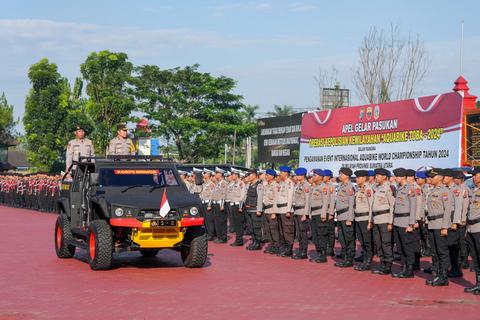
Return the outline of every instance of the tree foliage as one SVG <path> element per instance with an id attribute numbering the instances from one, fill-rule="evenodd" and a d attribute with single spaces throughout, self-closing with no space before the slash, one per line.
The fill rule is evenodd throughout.
<path id="1" fill-rule="evenodd" d="M 32 87 L 26 99 L 25 112 L 23 120 L 25 131 L 25 138 L 27 145 L 28 157 L 33 166 L 42 171 L 51 171 L 54 167 L 55 163 L 59 161 L 65 146 L 61 138 L 62 134 L 62 129 L 64 120 L 68 113 L 68 82 L 58 73 L 56 64 L 48 62 L 48 59 L 43 59 L 30 67 L 28 74 Z"/>
<path id="2" fill-rule="evenodd" d="M 17 122 L 14 120 L 13 111 L 13 106 L 8 103 L 5 93 L 0 94 L 0 136 L 4 137 L 8 136 L 12 136 L 15 134 L 14 129 Z"/>
<path id="3" fill-rule="evenodd" d="M 177 149 L 179 158 L 185 161 L 196 162 L 208 159 L 220 159 L 225 142 L 231 145 L 234 133 L 236 133 L 237 143 L 242 139 L 253 134 L 255 130 L 255 124 L 246 122 L 246 114 L 252 115 L 252 110 L 246 110 L 241 96 L 233 93 L 236 84 L 234 80 L 223 76 L 215 77 L 208 73 L 198 72 L 198 65 L 165 70 L 153 65 L 146 65 L 136 68 L 137 76 L 133 83 L 133 92 L 138 102 L 139 110 L 145 113 L 146 117 L 154 122 L 153 132 L 173 142 Z"/>
<path id="4" fill-rule="evenodd" d="M 274 105 L 274 110 L 270 112 L 267 112 L 267 115 L 272 117 L 289 116 L 294 114 L 295 112 L 294 108 L 292 106 L 288 105 Z"/>
<path id="5" fill-rule="evenodd" d="M 86 82 L 86 92 L 89 96 L 86 106 L 86 110 L 90 118 L 95 124 L 95 130 L 92 135 L 97 153 L 103 153 L 106 149 L 109 139 L 114 135 L 116 124 L 127 121 L 134 106 L 133 98 L 128 93 L 128 82 L 130 81 L 133 68 L 132 63 L 128 61 L 128 56 L 124 53 L 116 53 L 105 50 L 98 52 L 94 52 L 89 55 L 84 63 L 80 67 L 83 78 Z"/>

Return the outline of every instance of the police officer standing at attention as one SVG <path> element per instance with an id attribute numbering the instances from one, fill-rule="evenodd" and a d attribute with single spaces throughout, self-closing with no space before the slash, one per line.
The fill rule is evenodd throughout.
<path id="1" fill-rule="evenodd" d="M 320 169 L 314 169 L 313 171 L 312 184 L 310 190 L 310 198 L 309 203 L 310 207 L 311 227 L 313 237 L 313 241 L 317 252 L 317 256 L 310 259 L 310 261 L 318 263 L 323 263 L 327 262 L 327 246 L 330 240 L 329 238 L 330 226 L 330 218 L 328 213 L 328 209 L 330 200 L 330 195 L 327 184 L 323 182 L 324 171 Z"/>
<path id="2" fill-rule="evenodd" d="M 460 239 L 459 240 L 460 251 L 459 264 L 462 269 L 468 269 L 469 265 L 467 261 L 468 257 L 468 252 L 466 240 L 466 228 L 467 216 L 469 208 L 470 202 L 469 195 L 470 191 L 468 187 L 464 184 L 465 177 L 462 171 L 456 170 L 453 177 L 454 179 L 454 183 L 460 187 L 461 192 L 460 196 L 462 199 L 462 212 L 460 225 L 458 225 Z"/>
<path id="3" fill-rule="evenodd" d="M 335 226 L 334 215 L 336 195 L 336 189 L 335 184 L 331 181 L 333 177 L 333 172 L 326 168 L 323 172 L 324 176 L 323 178 L 326 185 L 329 199 L 327 211 L 328 218 L 327 221 L 329 227 L 328 230 L 328 236 L 327 251 L 327 255 L 332 257 L 336 254 L 334 253 L 335 241 Z"/>
<path id="4" fill-rule="evenodd" d="M 251 244 L 246 247 L 247 250 L 261 250 L 262 246 L 261 239 L 262 241 L 262 212 L 257 210 L 258 207 L 261 206 L 261 201 L 264 199 L 260 199 L 259 194 L 261 194 L 263 187 L 262 181 L 258 179 L 258 175 L 257 170 L 253 169 L 248 172 L 246 180 L 248 186 L 245 203 L 245 207 L 246 213 L 249 217 L 248 221 L 250 225 L 250 229 L 252 230 L 252 240 Z"/>
<path id="5" fill-rule="evenodd" d="M 415 238 L 413 232 L 416 221 L 416 197 L 414 187 L 410 184 L 407 183 L 406 172 L 405 168 L 398 168 L 393 170 L 398 186 L 395 198 L 393 226 L 394 224 L 394 238 L 397 249 L 401 257 L 401 262 L 403 267 L 401 273 L 393 273 L 392 276 L 396 278 L 411 278 L 414 276 L 413 271 L 415 260 Z"/>
<path id="6" fill-rule="evenodd" d="M 368 175 L 368 171 L 364 170 L 355 171 L 357 187 L 355 194 L 355 229 L 357 237 L 361 245 L 364 254 L 363 257 L 363 263 L 353 268 L 358 271 L 363 271 L 370 270 L 373 256 L 372 229 L 370 222 L 372 213 L 373 191 L 369 184 L 366 182 Z"/>
<path id="7" fill-rule="evenodd" d="M 278 189 L 276 202 L 277 212 L 279 215 L 280 239 L 282 246 L 278 255 L 282 257 L 291 257 L 293 253 L 293 246 L 295 234 L 295 226 L 293 214 L 293 201 L 294 185 L 289 177 L 291 170 L 291 168 L 287 166 L 281 166 L 278 184 Z"/>
<path id="8" fill-rule="evenodd" d="M 353 223 L 354 219 L 354 205 L 355 197 L 352 183 L 351 183 L 350 178 L 352 174 L 352 170 L 348 168 L 341 168 L 339 171 L 339 183 L 340 181 L 335 204 L 337 221 L 339 222 L 339 240 L 341 244 L 344 255 L 343 261 L 335 263 L 335 266 L 340 267 L 352 267 L 355 254 L 355 246 L 354 227 Z"/>
<path id="9" fill-rule="evenodd" d="M 431 184 L 433 187 L 427 200 L 428 213 L 427 217 L 428 221 L 428 231 L 429 241 L 432 247 L 432 271 L 435 275 L 434 279 L 426 281 L 426 285 L 439 286 L 448 286 L 448 281 L 447 272 L 450 266 L 450 260 L 448 246 L 448 230 L 451 226 L 452 222 L 452 212 L 454 208 L 453 200 L 453 196 L 450 190 L 443 185 L 443 170 L 439 169 L 432 169 L 427 174 L 431 179 Z"/>
<path id="10" fill-rule="evenodd" d="M 245 215 L 243 211 L 244 202 L 246 197 L 246 188 L 245 184 L 239 177 L 240 171 L 232 167 L 231 172 L 231 183 L 228 188 L 229 188 L 229 197 L 230 201 L 229 204 L 230 208 L 229 209 L 231 213 L 234 231 L 236 235 L 236 240 L 230 245 L 234 247 L 243 246 L 243 238 L 245 227 Z"/>
<path id="11" fill-rule="evenodd" d="M 110 141 L 109 146 L 107 151 L 107 155 L 135 155 L 135 147 L 132 141 L 128 136 L 128 130 L 126 124 L 119 124 L 117 127 L 117 136 Z"/>
<path id="12" fill-rule="evenodd" d="M 299 242 L 299 249 L 298 253 L 291 258 L 298 260 L 299 259 L 307 259 L 308 240 L 309 220 L 309 200 L 310 184 L 306 180 L 307 169 L 303 168 L 298 168 L 295 170 L 296 182 L 294 190 L 293 202 L 294 206 L 295 228 L 297 231 Z"/>
<path id="13" fill-rule="evenodd" d="M 467 225 L 466 229 L 467 233 L 467 242 L 473 262 L 473 267 L 476 274 L 476 284 L 463 290 L 467 293 L 473 293 L 476 295 L 480 295 L 480 168 L 475 168 L 471 173 L 473 176 L 474 187 L 470 197 L 470 205 L 467 217 Z"/>
<path id="14" fill-rule="evenodd" d="M 215 184 L 212 180 L 212 176 L 213 172 L 210 170 L 206 169 L 203 173 L 203 183 L 201 186 L 201 191 L 199 194 L 199 196 L 202 201 L 202 208 L 203 214 L 205 218 L 205 224 L 207 231 L 208 241 L 214 241 L 216 233 L 215 232 L 215 227 L 214 218 L 212 210 L 212 203 L 213 193 L 215 189 Z"/>
<path id="15" fill-rule="evenodd" d="M 85 129 L 81 126 L 76 126 L 75 132 L 75 139 L 69 141 L 67 146 L 66 155 L 66 171 L 70 168 L 74 159 L 78 161 L 78 157 L 95 157 L 94 147 L 92 141 L 85 137 Z"/>
<path id="16" fill-rule="evenodd" d="M 224 208 L 227 185 L 227 182 L 224 180 L 223 175 L 226 172 L 222 169 L 216 167 L 214 180 L 215 186 L 212 196 L 212 208 L 215 231 L 217 238 L 214 242 L 217 243 L 227 243 L 227 215 Z"/>
<path id="17" fill-rule="evenodd" d="M 257 211 L 262 212 L 265 216 L 266 226 L 265 230 L 266 236 L 270 243 L 268 247 L 264 251 L 264 253 L 273 254 L 277 254 L 280 249 L 279 219 L 276 214 L 277 210 L 276 203 L 278 185 L 276 179 L 277 174 L 275 170 L 271 169 L 267 169 L 265 177 L 265 182 L 260 190 L 258 196 L 262 199 L 261 206 L 258 206 Z"/>
<path id="18" fill-rule="evenodd" d="M 373 270 L 372 273 L 382 275 L 386 275 L 391 273 L 391 266 L 393 261 L 392 240 L 392 235 L 393 211 L 395 198 L 393 194 L 393 189 L 387 180 L 390 176 L 390 172 L 388 170 L 381 168 L 375 169 L 376 179 L 376 185 L 374 189 L 372 209 L 373 224 L 375 244 L 380 258 L 381 265 L 378 270 Z"/>

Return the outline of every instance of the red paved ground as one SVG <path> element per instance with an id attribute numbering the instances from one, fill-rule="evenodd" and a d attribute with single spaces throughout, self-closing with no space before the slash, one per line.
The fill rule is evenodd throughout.
<path id="1" fill-rule="evenodd" d="M 303 261 L 299 262 L 223 245 L 210 244 L 209 262 L 204 269 L 185 269 L 177 253 L 167 250 L 160 252 L 157 258 L 149 259 L 142 258 L 138 253 L 127 253 L 116 256 L 114 270 L 98 272 L 91 271 L 85 261 L 85 253 L 77 250 L 75 259 L 60 260 L 56 257 L 53 244 L 53 231 L 56 215 L 25 210 L 0 207 L 0 232 L 2 248 L 0 271 L 0 319 L 75 319 L 79 318 L 102 319 L 319 319 L 446 319 L 451 318 L 480 319 L 480 296 L 463 294 L 463 287 L 473 282 L 473 274 L 469 271 L 464 279 L 456 281 L 446 288 L 432 288 L 424 285 L 424 274 L 418 273 L 419 277 L 404 280 L 334 268 L 331 262 L 325 265 L 319 265 Z"/>

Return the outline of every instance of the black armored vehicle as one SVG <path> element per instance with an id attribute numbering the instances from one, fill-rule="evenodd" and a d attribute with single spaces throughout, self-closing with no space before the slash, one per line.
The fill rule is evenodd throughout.
<path id="1" fill-rule="evenodd" d="M 113 252 L 138 251 L 145 257 L 153 257 L 162 249 L 167 248 L 178 250 L 186 268 L 202 267 L 206 262 L 208 246 L 204 224 L 204 218 L 200 216 L 199 210 L 201 202 L 198 196 L 189 193 L 178 175 L 176 163 L 152 156 L 109 156 L 105 158 L 81 158 L 73 162 L 71 178 L 61 180 L 61 196 L 58 202 L 58 217 L 55 227 L 55 245 L 56 253 L 59 258 L 72 258 L 77 247 L 87 250 L 88 261 L 92 270 L 110 269 L 112 262 Z"/>

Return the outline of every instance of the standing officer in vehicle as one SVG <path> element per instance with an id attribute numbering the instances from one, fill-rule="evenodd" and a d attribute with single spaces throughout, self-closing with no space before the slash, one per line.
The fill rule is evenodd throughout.
<path id="1" fill-rule="evenodd" d="M 107 151 L 107 155 L 135 155 L 135 147 L 132 141 L 128 136 L 128 130 L 126 124 L 119 124 L 117 127 L 117 136 L 110 141 L 109 146 Z"/>
<path id="2" fill-rule="evenodd" d="M 69 141 L 67 146 L 66 155 L 66 170 L 68 170 L 72 164 L 73 160 L 78 161 L 79 157 L 95 157 L 94 147 L 92 141 L 85 137 L 85 129 L 81 126 L 77 126 L 75 130 L 75 139 Z"/>
<path id="3" fill-rule="evenodd" d="M 339 224 L 338 231 L 339 229 L 339 238 L 344 256 L 344 260 L 340 262 L 335 263 L 335 266 L 344 268 L 345 267 L 353 267 L 353 261 L 355 254 L 355 244 L 354 227 L 353 223 L 354 219 L 354 206 L 355 196 L 352 183 L 351 183 L 350 178 L 353 173 L 351 169 L 347 168 L 341 168 L 339 171 L 339 182 L 340 182 L 335 203 L 336 217 Z"/>

